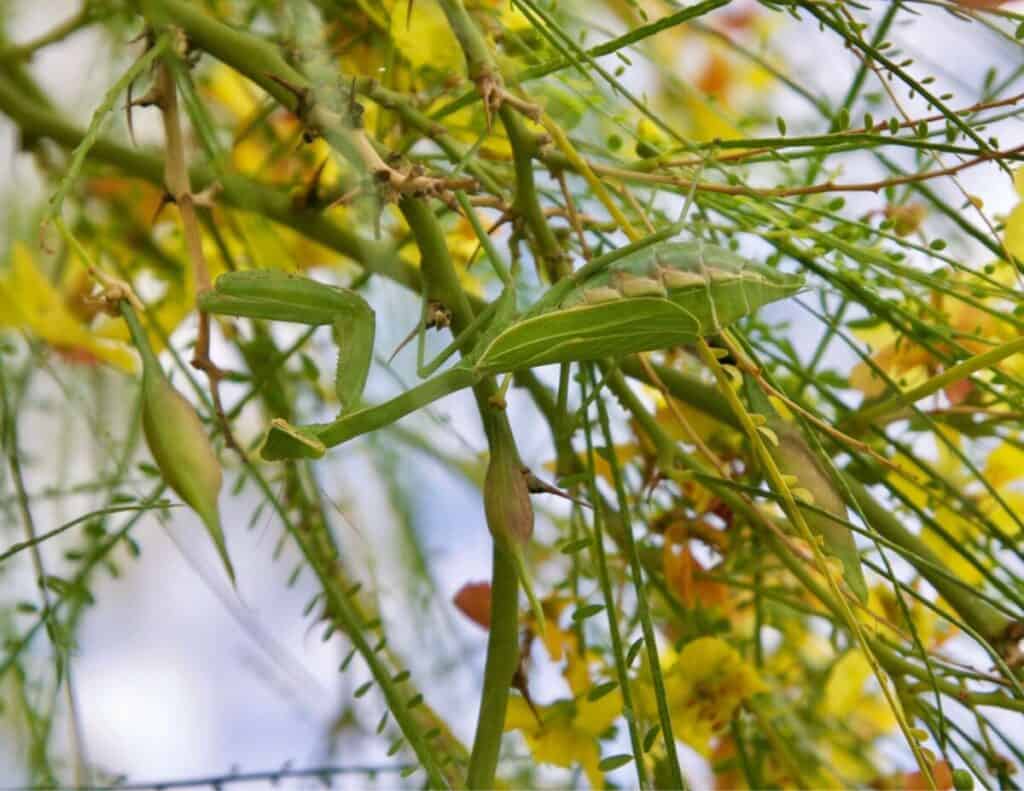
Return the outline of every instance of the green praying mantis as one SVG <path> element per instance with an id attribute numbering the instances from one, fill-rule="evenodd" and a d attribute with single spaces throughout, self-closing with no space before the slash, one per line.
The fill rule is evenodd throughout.
<path id="1" fill-rule="evenodd" d="M 419 328 L 418 370 L 421 377 L 430 377 L 457 351 L 464 353 L 459 363 L 382 404 L 364 407 L 361 398 L 373 358 L 374 311 L 358 293 L 303 277 L 270 270 L 231 272 L 219 277 L 213 289 L 200 297 L 200 308 L 208 313 L 331 327 L 339 352 L 335 384 L 342 411 L 333 422 L 296 427 L 279 418 L 273 421 L 260 452 L 266 460 L 321 457 L 327 449 L 384 426 L 451 393 L 474 385 L 486 377 L 552 364 L 612 358 L 686 344 L 717 333 L 731 323 L 769 303 L 792 296 L 804 288 L 803 276 L 783 273 L 749 261 L 728 250 L 703 242 L 657 242 L 647 241 L 625 247 L 590 262 L 553 286 L 527 310 L 517 313 L 512 283 L 444 350 L 430 363 L 424 363 L 424 331 L 431 322 L 427 301 Z"/>

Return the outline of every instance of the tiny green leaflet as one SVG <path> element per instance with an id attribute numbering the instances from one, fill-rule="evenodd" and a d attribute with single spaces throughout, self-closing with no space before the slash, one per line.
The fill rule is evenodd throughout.
<path id="1" fill-rule="evenodd" d="M 261 452 L 267 460 L 322 456 L 327 448 L 381 427 L 448 394 L 473 385 L 486 376 L 557 363 L 613 358 L 686 344 L 711 335 L 762 306 L 798 293 L 805 285 L 802 275 L 783 273 L 745 259 L 729 250 L 699 241 L 634 244 L 586 264 L 571 277 L 551 287 L 532 307 L 517 315 L 511 286 L 481 313 L 462 336 L 478 335 L 459 363 L 381 405 L 361 407 L 358 402 L 371 364 L 375 314 L 362 297 L 354 292 L 274 270 L 227 273 L 218 279 L 213 290 L 200 297 L 200 309 L 212 313 L 331 326 L 340 351 L 335 381 L 343 413 L 331 423 L 295 427 L 280 418 L 273 421 Z M 433 363 L 420 369 L 429 373 L 465 343 L 459 338 Z"/>

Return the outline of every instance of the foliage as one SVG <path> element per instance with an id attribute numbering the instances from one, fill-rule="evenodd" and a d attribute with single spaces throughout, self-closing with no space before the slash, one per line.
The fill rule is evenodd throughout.
<path id="1" fill-rule="evenodd" d="M 298 564 L 262 586 L 293 587 L 303 571 L 312 597 L 301 615 L 345 656 L 340 672 L 356 684 L 326 739 L 361 738 L 364 728 L 405 783 L 423 786 L 685 786 L 710 776 L 715 787 L 1011 788 L 1024 755 L 1024 582 L 1024 338 L 1024 147 L 1019 138 L 1024 17 L 1012 2 L 777 0 L 542 2 L 535 0 L 84 1 L 81 11 L 28 40 L 0 28 L 0 114 L 21 146 L 6 192 L 0 275 L 0 385 L 4 448 L 0 690 L 5 728 L 33 785 L 111 785 L 113 778 L 89 761 L 72 672 L 84 616 L 120 590 L 101 582 L 136 562 L 140 528 L 155 519 L 175 533 L 199 512 L 216 564 L 247 590 L 244 525 L 271 524 Z M 694 269 L 714 321 L 681 346 L 636 354 L 637 302 L 664 285 L 620 267 L 582 278 L 625 247 L 656 252 L 669 239 L 725 251 L 801 293 L 718 324 L 728 272 Z M 545 368 L 448 369 L 415 389 L 393 384 L 413 372 L 409 351 L 384 356 L 402 337 L 449 348 L 471 361 L 480 338 L 517 320 L 506 306 L 564 306 L 556 297 L 579 285 L 578 298 L 618 299 L 590 340 L 600 351 Z M 410 607 L 459 610 L 487 636 L 486 660 L 465 668 L 481 691 L 473 712 L 452 710 L 432 660 L 408 636 L 419 618 L 387 616 L 397 589 Z M 468 484 L 479 507 L 465 519 L 493 552 L 490 583 L 440 575 L 427 492 L 405 458 L 431 458 L 449 496 Z M 64 48 L 86 27 L 109 53 L 110 80 L 90 97 L 91 122 L 44 91 L 53 64 L 35 55 Z M 339 458 L 384 489 L 392 514 L 356 517 L 380 533 L 364 557 L 347 542 L 337 506 L 360 488 L 337 474 Z M 234 274 L 222 283 L 266 288 L 242 310 L 214 285 L 219 274 L 272 270 L 344 287 L 320 292 L 305 279 Z M 269 424 L 278 438 L 325 458 L 267 462 L 259 451 Z M 957 73 L 921 45 L 929 36 L 953 38 L 974 60 Z M 70 471 L 65 443 L 86 425 L 93 465 Z M 329 766 L 259 775 L 274 780 L 363 771 Z M 27 167 L 43 188 L 34 196 L 12 177 Z M 472 385 L 473 401 L 439 398 Z"/>

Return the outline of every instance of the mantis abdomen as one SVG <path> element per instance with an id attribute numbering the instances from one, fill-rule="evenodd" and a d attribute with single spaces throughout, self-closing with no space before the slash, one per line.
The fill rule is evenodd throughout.
<path id="1" fill-rule="evenodd" d="M 614 357 L 682 345 L 716 333 L 742 316 L 751 314 L 763 305 L 795 294 L 805 285 L 802 276 L 785 274 L 748 262 L 723 248 L 695 243 L 655 245 L 617 262 L 571 291 L 556 308 L 519 320 L 492 339 L 477 359 L 476 370 L 486 373 L 507 372 L 541 365 Z"/>

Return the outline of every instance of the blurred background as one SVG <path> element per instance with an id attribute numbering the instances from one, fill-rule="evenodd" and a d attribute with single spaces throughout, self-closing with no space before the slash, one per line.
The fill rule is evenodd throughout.
<path id="1" fill-rule="evenodd" d="M 303 612 L 318 589 L 309 571 L 293 576 L 300 559 L 250 480 L 236 491 L 237 471 L 229 466 L 222 504 L 229 548 L 239 576 L 233 591 L 196 517 L 184 508 L 142 516 L 131 532 L 137 554 L 122 549 L 90 578 L 93 603 L 82 608 L 64 670 L 81 726 L 79 750 L 111 780 L 156 781 L 311 766 L 353 767 L 332 777 L 336 787 L 399 786 L 403 765 L 387 755 L 390 741 L 373 733 L 381 706 L 353 696 L 369 675 L 357 665 L 338 673 L 350 648 Z M 490 543 L 479 496 L 480 454 L 487 448 L 469 393 L 449 397 L 379 437 L 364 438 L 329 453 L 315 477 L 334 510 L 328 516 L 350 572 L 372 590 L 396 655 L 402 658 L 428 700 L 463 742 L 472 740 L 487 634 L 459 612 L 451 599 L 465 583 L 489 579 Z M 45 532 L 95 508 L 102 483 L 133 426 L 132 380 L 119 372 L 50 355 L 27 383 L 18 418 L 24 470 L 38 532 Z M 810 24 L 743 0 L 737 0 L 709 22 L 834 103 L 840 101 L 858 61 Z M 914 3 L 916 17 L 904 16 L 892 38 L 942 90 L 975 97 L 993 65 L 1006 72 L 1019 64 L 1019 51 L 980 25 L 965 26 L 940 8 Z M 38 52 L 26 67 L 67 118 L 83 127 L 127 64 L 128 47 L 101 28 L 88 28 Z M 39 206 L 50 196 L 32 156 L 21 151 L 15 127 L 0 112 L 0 251 L 17 239 L 32 239 Z M 52 653 L 34 614 L 4 606 L 0 628 L 26 674 L 3 676 L 0 699 L 45 694 Z M 740 82 L 729 102 L 770 128 L 784 115 L 791 135 L 824 132 L 828 127 L 806 100 L 779 83 Z M 79 12 L 79 2 L 7 0 L 0 7 L 7 42 L 31 41 Z M 420 309 L 415 296 L 378 278 L 365 293 L 379 316 L 406 318 L 378 323 L 377 350 L 384 355 L 399 344 Z M 679 78 L 702 84 L 733 78 L 714 35 L 695 33 L 675 54 Z M 17 788 L 29 775 L 32 725 L 4 715 L 0 720 L 0 788 Z M 542 472 L 553 456 L 548 433 L 526 398 L 511 396 L 509 413 L 527 466 Z M 992 165 L 964 171 L 960 181 L 994 216 L 1008 212 L 1018 200 L 1010 181 Z M 35 599 L 34 572 L 26 552 L 0 562 L 0 599 L 8 603 Z M 368 389 L 373 401 L 415 382 L 414 353 L 410 348 L 389 368 L 376 364 Z M 72 739 L 66 692 L 50 703 L 57 713 L 51 742 L 61 778 L 71 778 Z M 592 30 L 590 42 L 623 32 L 623 22 L 600 3 L 565 4 Z M 17 504 L 5 473 L 1 486 L 0 549 L 22 539 Z M 768 320 L 787 314 L 793 335 L 812 345 L 823 329 L 816 320 L 789 305 L 767 308 Z M 73 531 L 41 545 L 49 573 L 60 574 L 77 539 Z M 127 496 L 142 499 L 153 487 L 142 450 L 122 486 Z M 156 112 L 136 111 L 133 128 L 140 147 L 163 140 Z M 535 696 L 541 702 L 561 695 L 562 678 L 551 667 L 530 680 Z M 625 67 L 621 80 L 641 94 L 652 81 L 652 65 L 638 57 Z M 878 174 L 877 162 L 865 155 L 847 159 L 841 178 L 865 182 Z M 568 510 L 549 497 L 539 509 L 538 538 L 550 541 L 556 533 L 545 512 L 561 519 Z M 965 261 L 984 262 L 983 249 L 961 236 L 949 236 L 953 253 Z M 705 764 L 695 753 L 684 752 L 685 766 L 696 788 L 712 782 Z M 237 422 L 240 436 L 253 440 L 262 429 L 262 417 L 248 407 Z M 913 766 L 899 738 L 883 749 L 895 770 Z M 854 214 L 877 210 L 880 199 L 871 193 L 846 196 Z M 330 371 L 334 352 L 325 331 L 310 352 Z M 406 41 L 429 34 L 427 10 L 415 12 Z M 986 133 L 1021 142 L 1020 123 L 1014 118 Z M 177 330 L 172 345 L 183 351 L 195 336 L 194 318 Z M 126 141 L 125 115 L 114 113 L 105 133 Z M 227 345 L 217 343 L 214 355 L 228 367 L 241 364 Z M 966 662 L 986 662 L 966 642 L 953 647 Z M 858 360 L 837 350 L 828 365 L 845 370 Z M 246 390 L 228 383 L 223 393 L 229 404 Z M 319 779 L 288 780 L 288 787 L 317 787 Z M 867 16 L 876 20 L 888 3 L 873 2 Z M 299 334 L 285 326 L 276 330 L 285 343 Z M 552 768 L 550 782 L 563 784 L 569 775 Z M 927 220 L 941 233 L 950 225 L 940 218 Z M 450 459 L 459 459 L 465 474 L 453 474 Z M 342 263 L 322 253 L 325 270 Z M 1006 728 L 1024 734 L 1020 718 Z M 244 787 L 272 787 L 270 778 Z M 521 744 L 511 752 L 531 760 Z"/>

